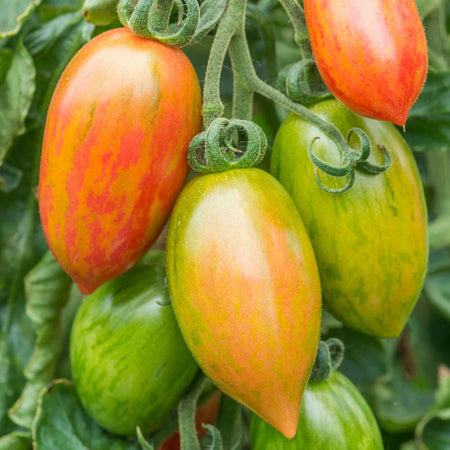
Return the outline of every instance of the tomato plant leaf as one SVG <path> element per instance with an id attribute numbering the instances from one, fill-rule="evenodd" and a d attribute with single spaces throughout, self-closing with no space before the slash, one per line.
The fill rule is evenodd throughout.
<path id="1" fill-rule="evenodd" d="M 225 9 L 227 2 L 226 0 L 205 0 L 200 7 L 200 18 L 198 26 L 195 34 L 190 44 L 191 45 L 196 42 L 199 42 L 203 37 L 207 35 L 210 30 L 217 24 Z"/>
<path id="2" fill-rule="evenodd" d="M 406 132 L 405 137 L 411 147 L 417 151 L 421 151 L 437 149 L 441 150 L 450 148 L 450 71 L 444 71 L 442 72 L 430 72 L 426 83 L 421 95 L 411 111 L 406 124 Z"/>
<path id="3" fill-rule="evenodd" d="M 44 22 L 48 21 L 69 12 L 80 11 L 84 0 L 43 0 L 39 7 L 37 11 L 40 19 Z"/>
<path id="4" fill-rule="evenodd" d="M 36 71 L 31 57 L 20 39 L 17 45 L 7 73 L 3 82 L 0 87 L 0 122 L 2 125 L 0 128 L 0 166 L 3 161 L 7 152 L 11 146 L 15 137 L 25 133 L 25 121 L 35 90 L 35 79 Z"/>
<path id="5" fill-rule="evenodd" d="M 39 166 L 39 156 L 42 139 L 42 130 L 38 127 L 44 123 L 48 102 L 57 79 L 68 60 L 83 43 L 86 37 L 82 30 L 86 29 L 79 14 L 77 22 L 61 29 L 59 37 L 54 43 L 42 46 L 31 54 L 38 69 L 36 75 L 36 92 L 26 120 L 26 133 L 16 138 L 6 156 L 5 165 L 22 173 L 20 181 L 16 188 L 8 193 L 0 191 L 0 384 L 0 436 L 13 432 L 16 426 L 8 419 L 7 412 L 23 391 L 26 380 L 23 371 L 32 354 L 35 337 L 34 326 L 25 312 L 24 276 L 36 264 L 47 248 L 39 221 L 37 203 L 33 191 L 37 183 L 37 174 Z M 14 64 L 14 60 L 21 57 L 32 62 L 23 45 L 19 43 L 15 50 L 20 56 L 14 54 L 1 88 L 6 85 Z M 30 42 L 35 32 L 24 35 L 24 42 Z M 55 26 L 52 20 L 38 28 L 42 29 Z M 3 101 L 1 115 L 10 114 L 4 108 Z M 5 95 L 0 89 L 0 97 Z"/>
<path id="6" fill-rule="evenodd" d="M 21 396 L 10 411 L 9 416 L 14 422 L 26 428 L 30 428 L 36 410 L 38 394 L 54 377 L 54 371 L 61 344 L 60 338 L 61 332 L 61 311 L 67 302 L 72 281 L 59 265 L 51 253 L 47 252 L 39 263 L 28 275 L 25 280 L 25 286 L 27 299 L 26 304 L 27 314 L 36 326 L 37 330 L 37 336 L 32 357 L 25 368 L 25 375 L 27 379 L 27 383 Z"/>
<path id="7" fill-rule="evenodd" d="M 41 393 L 36 418 L 33 423 L 33 444 L 37 450 L 62 450 L 83 450 L 87 449 L 106 450 L 137 450 L 142 447 L 134 440 L 122 439 L 106 432 L 91 419 L 84 411 L 72 383 L 67 380 L 57 380 Z"/>
<path id="8" fill-rule="evenodd" d="M 440 314 L 448 320 L 450 320 L 450 258 L 446 258 L 441 260 L 437 259 L 433 254 L 430 257 L 429 273 L 425 281 L 425 285 L 424 287 L 426 296 L 433 306 L 438 310 Z"/>
<path id="9" fill-rule="evenodd" d="M 0 0 L 0 9 L 2 13 L 0 16 L 0 38 L 16 35 L 20 30 L 22 25 L 29 16 L 41 2 L 41 0 Z"/>
<path id="10" fill-rule="evenodd" d="M 435 412 L 429 415 L 424 417 L 424 419 L 421 423 L 416 434 L 416 439 L 422 446 L 418 448 L 433 450 L 444 449 L 449 447 L 450 443 L 450 408 Z"/>
<path id="11" fill-rule="evenodd" d="M 21 432 L 14 432 L 0 438 L 0 450 L 29 450 L 31 447 L 31 436 L 29 433 Z"/>
<path id="12" fill-rule="evenodd" d="M 0 190 L 7 193 L 12 191 L 17 188 L 21 180 L 23 173 L 22 171 L 8 164 L 4 164 L 0 166 Z"/>
<path id="13" fill-rule="evenodd" d="M 423 19 L 440 6 L 443 2 L 443 0 L 416 0 L 416 4 L 419 11 L 419 13 L 422 19 Z"/>
<path id="14" fill-rule="evenodd" d="M 0 50 L 0 84 L 2 83 L 8 71 L 13 58 L 14 54 L 13 50 L 9 48 L 3 48 L 1 49 Z"/>
<path id="15" fill-rule="evenodd" d="M 326 320 L 331 324 L 322 338 L 329 337 L 334 337 L 339 339 L 344 343 L 345 349 L 345 355 L 340 370 L 343 373 L 367 395 L 376 379 L 386 373 L 389 348 L 389 341 L 366 335 L 342 326 L 338 322 L 335 326 L 330 318 Z"/>
<path id="16" fill-rule="evenodd" d="M 402 432 L 412 430 L 420 419 L 429 409 L 433 405 L 437 376 L 437 362 L 439 358 L 432 345 L 426 324 L 428 320 L 428 304 L 420 300 L 407 326 L 400 337 L 395 342 L 390 351 L 388 363 L 388 369 L 385 375 L 376 380 L 373 387 L 373 397 L 372 406 L 382 428 L 391 432 Z"/>

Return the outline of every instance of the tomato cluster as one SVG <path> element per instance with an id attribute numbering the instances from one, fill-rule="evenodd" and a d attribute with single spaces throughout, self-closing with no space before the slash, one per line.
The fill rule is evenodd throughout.
<path id="1" fill-rule="evenodd" d="M 274 142 L 270 173 L 252 167 L 198 176 L 185 185 L 188 172 L 186 153 L 189 142 L 200 130 L 201 95 L 197 77 L 187 57 L 178 49 L 138 37 L 122 27 L 95 37 L 74 57 L 62 75 L 51 102 L 45 130 L 39 186 L 39 200 L 42 225 L 52 253 L 86 296 L 72 328 L 71 355 L 73 378 L 85 410 L 103 427 L 118 434 L 133 435 L 137 425 L 145 432 L 154 431 L 164 423 L 200 368 L 218 388 L 254 412 L 251 429 L 253 448 L 313 448 L 332 448 L 328 428 L 344 425 L 336 448 L 352 448 L 347 433 L 360 435 L 367 449 L 382 448 L 379 430 L 370 409 L 351 382 L 337 372 L 323 382 L 308 382 L 319 346 L 322 304 L 346 326 L 379 337 L 399 336 L 422 288 L 427 262 L 426 211 L 423 192 L 412 152 L 392 124 L 361 117 L 333 98 L 310 107 L 312 112 L 337 128 L 355 149 L 359 145 L 351 130 L 363 130 L 373 150 L 369 160 L 379 164 L 388 148 L 393 167 L 378 176 L 357 172 L 353 188 L 342 195 L 325 192 L 316 181 L 338 188 L 341 181 L 316 171 L 308 156 L 313 142 L 315 156 L 339 166 L 342 160 L 334 142 L 314 125 L 294 114 L 285 119 Z M 388 75 L 370 71 L 371 79 L 352 78 L 349 91 L 341 92 L 331 57 L 358 71 L 366 62 L 355 64 L 346 51 L 350 43 L 337 41 L 336 30 L 351 26 L 341 20 L 365 22 L 364 11 L 334 14 L 333 2 L 318 3 L 305 1 L 305 10 L 318 68 L 334 94 L 357 112 L 401 124 L 422 86 L 426 71 L 426 52 L 413 53 L 425 45 L 414 21 L 406 28 L 417 40 L 405 39 L 404 55 L 416 54 L 386 86 L 405 95 L 384 106 L 376 94 Z M 138 262 L 156 239 L 170 216 L 166 252 Z M 385 28 L 393 34 L 405 32 L 387 13 Z M 412 17 L 410 1 L 405 3 L 404 17 Z M 328 51 L 321 43 L 324 39 L 338 46 Z M 369 99 L 359 88 L 374 90 Z M 363 41 L 366 54 L 370 43 Z"/>

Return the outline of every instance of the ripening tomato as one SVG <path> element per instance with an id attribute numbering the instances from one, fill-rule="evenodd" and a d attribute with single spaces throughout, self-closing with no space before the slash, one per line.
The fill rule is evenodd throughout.
<path id="1" fill-rule="evenodd" d="M 427 215 L 422 186 L 413 154 L 400 134 L 392 124 L 361 117 L 349 110 L 338 101 L 332 99 L 313 105 L 312 111 L 337 127 L 345 137 L 352 127 L 362 128 L 369 137 L 373 150 L 369 160 L 381 165 L 383 157 L 378 147 L 384 147 L 391 153 L 392 165 L 387 171 L 371 177 L 357 171 L 355 184 L 349 191 L 339 194 L 328 193 L 321 189 L 315 179 L 314 167 L 308 155 L 308 147 L 315 138 L 312 149 L 320 158 L 337 166 L 341 165 L 341 156 L 334 142 L 313 125 L 292 113 L 281 126 L 276 136 L 272 154 L 271 171 L 292 196 L 308 231 L 318 263 L 325 307 L 346 325 L 359 331 L 380 337 L 393 338 L 400 334 L 421 291 L 427 266 Z M 343 181 L 319 172 L 322 183 L 336 189 Z M 357 147 L 357 139 L 351 143 Z"/>
<path id="2" fill-rule="evenodd" d="M 73 380 L 84 408 L 97 423 L 111 432 L 123 435 L 135 435 L 137 425 L 146 433 L 153 431 L 164 423 L 196 375 L 198 368 L 183 339 L 175 318 L 165 283 L 164 254 L 157 253 L 151 264 L 140 264 L 116 279 L 106 283 L 85 299 L 78 310 L 71 330 L 70 353 Z"/>
<path id="3" fill-rule="evenodd" d="M 368 117 L 404 125 L 410 110 L 420 93 L 425 82 L 428 65 L 427 43 L 422 23 L 414 0 L 304 0 L 306 22 L 315 60 L 323 80 L 334 96 L 355 112 Z"/>
<path id="4" fill-rule="evenodd" d="M 141 257 L 158 235 L 169 215 L 175 200 L 186 179 L 188 171 L 186 152 L 190 140 L 199 130 L 201 123 L 201 98 L 198 80 L 192 65 L 182 51 L 151 40 L 139 38 L 123 27 L 102 33 L 84 46 L 73 58 L 63 73 L 53 95 L 46 121 L 39 182 L 39 202 L 42 225 L 50 248 L 61 265 L 74 280 L 83 294 L 90 293 L 103 283 L 118 276 L 128 269 Z"/>
<path id="5" fill-rule="evenodd" d="M 167 243 L 167 268 L 168 284 L 174 310 L 183 336 L 194 357 L 204 372 L 220 389 L 258 414 L 287 436 L 292 437 L 296 431 L 301 398 L 315 358 L 320 331 L 321 303 L 320 283 L 315 259 L 308 236 L 292 200 L 277 180 L 267 173 L 257 169 L 236 169 L 196 177 L 183 189 L 176 203 L 170 220 Z"/>

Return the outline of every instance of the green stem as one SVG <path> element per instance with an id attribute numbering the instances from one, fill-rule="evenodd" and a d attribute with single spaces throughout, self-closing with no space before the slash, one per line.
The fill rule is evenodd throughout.
<path id="1" fill-rule="evenodd" d="M 249 49 L 244 45 L 240 44 L 246 41 L 245 28 L 245 11 L 246 1 L 241 3 L 242 8 L 240 18 L 239 29 L 232 38 L 229 48 L 229 54 L 233 71 L 233 102 L 232 117 L 251 121 L 253 113 L 253 102 L 254 92 L 249 82 L 248 71 L 239 71 L 241 59 L 247 60 L 251 58 L 250 54 L 241 55 L 242 49 Z M 253 70 L 249 72 L 256 76 Z"/>
<path id="2" fill-rule="evenodd" d="M 298 46 L 299 46 L 302 58 L 300 59 L 310 58 L 312 54 L 309 42 L 309 38 L 305 20 L 304 11 L 301 5 L 295 0 L 278 0 L 283 7 L 287 13 L 292 23 L 294 30 L 294 39 Z"/>
<path id="3" fill-rule="evenodd" d="M 247 42 L 243 35 L 238 35 L 233 41 L 234 67 L 234 73 L 238 75 L 241 81 L 246 87 L 268 98 L 300 116 L 314 125 L 335 141 L 344 155 L 347 149 L 345 140 L 339 130 L 331 124 L 325 121 L 300 104 L 294 102 L 285 95 L 260 79 L 255 72 Z"/>
<path id="4" fill-rule="evenodd" d="M 328 122 L 322 119 L 313 113 L 308 109 L 302 105 L 293 101 L 273 87 L 264 82 L 258 78 L 254 78 L 253 83 L 256 92 L 272 100 L 303 118 L 314 125 L 335 141 L 339 148 L 345 153 L 346 143 L 344 138 L 338 129 Z"/>
<path id="5" fill-rule="evenodd" d="M 178 406 L 179 427 L 181 450 L 200 450 L 200 444 L 197 437 L 195 418 L 197 408 L 197 404 L 201 394 L 207 389 L 212 386 L 212 382 L 202 372 L 197 378 L 189 392 L 183 397 Z"/>
<path id="6" fill-rule="evenodd" d="M 223 115 L 224 107 L 220 95 L 220 79 L 223 63 L 229 46 L 233 36 L 238 30 L 241 23 L 240 19 L 245 9 L 246 0 L 230 0 L 224 13 L 221 19 L 210 51 L 205 78 L 204 91 L 204 100 L 202 110 L 204 126 L 206 130 L 213 120 Z"/>

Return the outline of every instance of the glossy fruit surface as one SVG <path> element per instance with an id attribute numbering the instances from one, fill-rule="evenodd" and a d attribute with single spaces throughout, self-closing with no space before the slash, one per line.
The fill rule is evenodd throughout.
<path id="1" fill-rule="evenodd" d="M 247 406 L 271 423 L 287 436 L 293 437 L 296 429 L 301 398 L 315 358 L 320 330 L 321 304 L 320 287 L 316 263 L 309 239 L 293 202 L 279 183 L 267 173 L 257 169 L 235 169 L 224 172 L 196 177 L 184 188 L 177 201 L 170 221 L 167 245 L 167 269 L 169 289 L 175 313 L 186 343 L 205 374 L 225 393 Z"/>
<path id="2" fill-rule="evenodd" d="M 41 221 L 50 248 L 58 261 L 74 280 L 84 294 L 90 293 L 103 283 L 118 276 L 128 269 L 141 257 L 158 235 L 187 176 L 186 149 L 192 137 L 200 130 L 200 89 L 194 69 L 185 55 L 179 50 L 154 41 L 140 38 L 122 27 L 99 35 L 83 47 L 71 61 L 63 73 L 55 90 L 47 116 L 40 171 L 39 198 Z"/>
<path id="3" fill-rule="evenodd" d="M 375 418 L 367 403 L 352 382 L 338 372 L 334 372 L 327 380 L 320 382 L 309 382 L 304 394 L 301 409 L 297 433 L 294 439 L 289 440 L 271 426 L 255 415 L 251 418 L 251 450 L 383 450 L 383 445 L 380 432 Z"/>
<path id="4" fill-rule="evenodd" d="M 386 172 L 371 177 L 357 172 L 354 187 L 342 194 L 330 194 L 321 189 L 315 180 L 314 167 L 308 156 L 308 147 L 313 138 L 320 137 L 313 143 L 313 151 L 322 159 L 337 166 L 341 164 L 339 153 L 334 143 L 314 126 L 295 115 L 290 115 L 281 126 L 275 140 L 271 163 L 271 171 L 292 196 L 308 231 L 318 263 L 323 293 L 324 307 L 346 325 L 359 331 L 381 337 L 397 337 L 401 332 L 421 290 L 427 266 L 427 216 L 422 187 L 412 152 L 393 125 L 364 118 L 353 113 L 336 100 L 329 100 L 313 106 L 312 111 L 334 125 L 346 136 L 352 127 L 359 127 L 369 135 L 373 150 L 369 160 L 381 164 L 383 159 L 377 146 L 384 146 L 391 153 L 392 165 Z M 342 186 L 343 182 L 320 172 L 320 181 L 331 187 Z"/>
<path id="5" fill-rule="evenodd" d="M 428 62 L 427 44 L 424 29 L 414 0 L 304 0 L 305 16 L 314 57 L 320 73 L 325 83 L 333 95 L 354 111 L 367 117 L 392 122 L 399 125 L 404 125 L 410 109 L 421 92 L 427 74 Z"/>
<path id="6" fill-rule="evenodd" d="M 73 379 L 79 396 L 85 409 L 98 424 L 112 432 L 125 435 L 135 435 L 137 425 L 146 433 L 152 431 L 162 425 L 194 378 L 198 368 L 183 340 L 175 319 L 165 283 L 164 254 L 159 265 L 139 265 L 120 277 L 101 286 L 96 292 L 85 298 L 77 313 L 72 329 L 70 351 Z"/>

